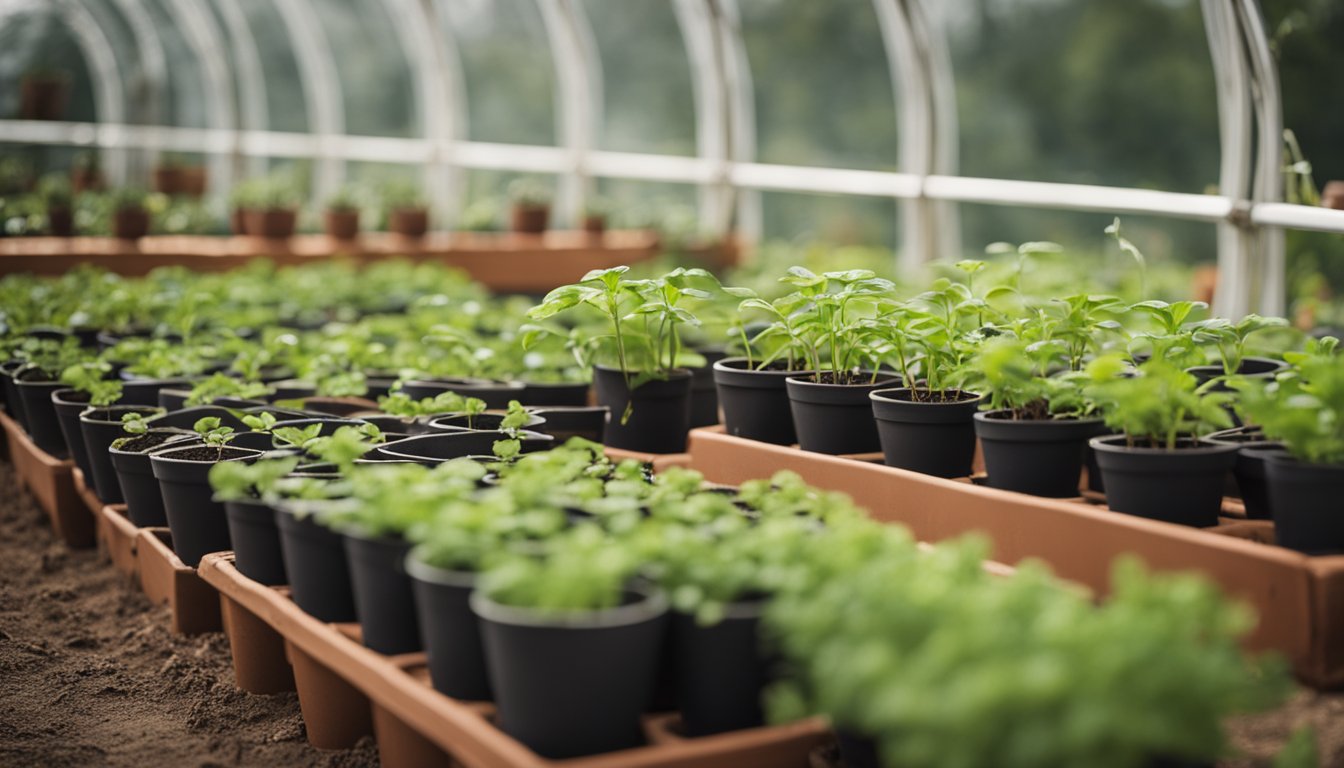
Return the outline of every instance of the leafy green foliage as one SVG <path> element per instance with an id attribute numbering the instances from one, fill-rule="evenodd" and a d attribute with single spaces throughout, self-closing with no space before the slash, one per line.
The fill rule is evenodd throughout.
<path id="1" fill-rule="evenodd" d="M 1228 382 L 1240 395 L 1238 410 L 1246 420 L 1261 427 L 1268 438 L 1282 442 L 1292 455 L 1304 461 L 1323 464 L 1344 464 L 1344 358 L 1334 354 L 1308 356 L 1298 360 L 1294 368 L 1269 381 L 1235 376 Z"/>
<path id="2" fill-rule="evenodd" d="M 1179 369 L 1162 358 L 1154 358 L 1141 364 L 1131 376 L 1116 376 L 1122 365 L 1113 358 L 1101 358 L 1089 365 L 1089 373 L 1095 381 L 1084 392 L 1101 410 L 1107 426 L 1124 433 L 1130 446 L 1177 449 L 1181 440 L 1201 436 L 1216 429 L 1232 426 L 1227 409 L 1233 398 L 1229 393 L 1204 391 L 1193 375 Z"/>
<path id="3" fill-rule="evenodd" d="M 121 420 L 123 431 L 130 435 L 138 435 L 146 433 L 149 428 L 145 414 L 138 411 L 121 414 Z"/>
<path id="4" fill-rule="evenodd" d="M 1064 343 L 1056 341 L 1040 341 L 1032 343 L 1009 337 L 991 339 L 981 347 L 973 363 L 981 378 L 978 386 L 987 396 L 987 407 L 991 410 L 1005 409 L 1011 412 L 1014 419 L 1078 418 L 1091 414 L 1095 405 L 1083 395 L 1084 376 L 1070 372 L 1047 375 L 1054 366 L 1062 368 L 1066 360 Z"/>
<path id="5" fill-rule="evenodd" d="M 450 413 L 461 413 L 471 415 L 482 413 L 486 408 L 486 403 L 478 398 L 466 397 L 451 391 L 441 393 L 431 398 L 414 399 L 400 391 L 394 391 L 388 395 L 379 398 L 379 407 L 386 414 L 407 418 Z"/>
<path id="6" fill-rule="evenodd" d="M 67 368 L 61 374 L 61 382 L 79 391 L 89 394 L 89 404 L 95 407 L 104 407 L 117 402 L 122 396 L 122 385 L 120 381 L 106 378 L 112 367 L 104 361 L 87 361 Z"/>
<path id="7" fill-rule="evenodd" d="M 232 427 L 222 425 L 220 417 L 204 417 L 194 422 L 193 429 L 207 446 L 222 449 L 234 438 L 234 431 Z"/>
<path id="8" fill-rule="evenodd" d="M 615 608 L 620 605 L 628 583 L 640 565 L 633 552 L 605 535 L 600 527 L 592 524 L 582 524 L 552 538 L 544 555 L 539 557 L 520 554 L 505 557 L 481 576 L 480 589 L 493 600 L 505 605 L 528 608 L 543 614 L 559 614 Z"/>
<path id="9" fill-rule="evenodd" d="M 319 439 L 323 427 L 322 423 L 314 423 L 301 427 L 282 427 L 274 428 L 271 432 L 276 441 L 292 447 L 301 451 L 305 451 Z"/>
<path id="10" fill-rule="evenodd" d="M 256 381 L 246 381 L 220 373 L 215 373 L 193 385 L 185 403 L 189 406 L 208 404 L 220 398 L 254 399 L 268 394 L 271 390 L 266 384 Z"/>
<path id="11" fill-rule="evenodd" d="M 1192 337 L 1196 343 L 1213 345 L 1217 350 L 1225 375 L 1233 375 L 1239 371 L 1244 356 L 1246 339 L 1250 334 L 1270 328 L 1281 328 L 1289 325 L 1284 318 L 1265 318 L 1255 314 L 1251 314 L 1236 322 L 1223 318 L 1211 318 L 1195 324 Z"/>
<path id="12" fill-rule="evenodd" d="M 209 481 L 218 498 L 225 500 L 238 500 L 265 498 L 273 492 L 278 482 L 292 472 L 300 462 L 297 456 L 266 458 L 250 463 L 231 461 L 219 462 L 210 468 Z"/>

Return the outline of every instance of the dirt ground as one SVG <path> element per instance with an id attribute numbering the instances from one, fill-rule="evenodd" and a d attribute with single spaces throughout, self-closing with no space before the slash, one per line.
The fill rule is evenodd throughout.
<path id="1" fill-rule="evenodd" d="M 260 696 L 243 693 L 234 686 L 228 643 L 220 632 L 188 638 L 170 634 L 168 609 L 152 605 L 93 550 L 71 551 L 55 540 L 40 509 L 17 486 L 11 464 L 0 461 L 0 768 L 152 767 L 293 766 L 356 768 L 378 765 L 376 745 L 367 738 L 353 750 L 328 752 L 309 747 L 295 694 Z M 1241 758 L 1219 764 L 1237 768 L 1269 766 L 1281 745 L 1298 726 L 1315 726 L 1323 765 L 1344 767 L 1344 693 L 1324 695 L 1302 690 L 1280 710 L 1238 719 L 1228 728 Z"/>
<path id="2" fill-rule="evenodd" d="M 71 551 L 54 539 L 40 509 L 18 487 L 10 463 L 0 463 L 0 766 L 47 768 L 122 766 L 129 768 L 243 766 L 320 766 L 324 768 L 359 768 L 378 765 L 377 747 L 369 738 L 350 751 L 324 752 L 308 746 L 296 695 L 255 696 L 235 688 L 227 639 L 219 633 L 184 638 L 170 633 L 168 608 L 153 606 L 93 550 Z"/>

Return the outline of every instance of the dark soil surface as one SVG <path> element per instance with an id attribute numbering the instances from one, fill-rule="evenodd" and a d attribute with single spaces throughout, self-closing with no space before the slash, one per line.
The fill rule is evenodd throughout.
<path id="1" fill-rule="evenodd" d="M 228 643 L 220 632 L 185 638 L 171 634 L 168 608 L 152 605 L 94 550 L 70 550 L 53 537 L 44 515 L 27 494 L 19 490 L 11 465 L 0 461 L 0 766 L 41 768 L 126 767 L 310 766 L 324 768 L 359 768 L 378 765 L 377 747 L 368 737 L 350 751 L 320 751 L 308 746 L 296 696 L 292 693 L 264 696 L 246 694 L 235 687 Z M 1322 766 L 1344 766 L 1344 693 L 1323 694 L 1302 690 L 1277 711 L 1235 719 L 1228 728 L 1239 757 L 1218 764 L 1232 768 L 1267 768 L 1287 738 L 1303 724 L 1315 727 Z M 820 754 L 813 756 L 813 766 L 835 766 Z"/>
<path id="2" fill-rule="evenodd" d="M 54 538 L 42 512 L 18 487 L 10 463 L 0 463 L 0 766 L 43 768 L 124 766 L 128 768 L 250 766 L 320 766 L 326 768 L 358 768 L 378 765 L 376 744 L 367 738 L 353 750 L 326 752 L 308 746 L 297 699 L 293 693 L 257 697 L 235 687 L 228 643 L 220 632 L 186 638 L 171 634 L 169 609 L 152 605 L 93 550 L 70 550 Z"/>

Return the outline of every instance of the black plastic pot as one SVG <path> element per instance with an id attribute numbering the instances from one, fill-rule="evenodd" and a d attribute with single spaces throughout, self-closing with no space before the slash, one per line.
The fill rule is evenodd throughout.
<path id="1" fill-rule="evenodd" d="M 1211 434 L 1205 439 L 1211 442 L 1236 445 L 1239 449 L 1232 473 L 1248 519 L 1273 519 L 1272 508 L 1269 496 L 1266 465 L 1266 453 L 1283 449 L 1282 444 L 1265 439 L 1259 427 L 1236 427 Z"/>
<path id="2" fill-rule="evenodd" d="M 523 391 L 517 398 L 522 404 L 530 406 L 565 406 L 580 407 L 588 405 L 591 386 L 588 382 L 525 382 Z"/>
<path id="3" fill-rule="evenodd" d="M 547 406 L 535 410 L 534 414 L 546 420 L 537 430 L 555 438 L 557 444 L 563 443 L 571 437 L 579 437 L 601 443 L 609 411 L 605 406 Z"/>
<path id="4" fill-rule="evenodd" d="M 990 487 L 1046 497 L 1064 498 L 1078 496 L 1085 447 L 1089 439 L 1107 430 L 1100 419 L 1013 420 L 1007 411 L 984 411 L 974 414 L 975 432 L 980 441 Z"/>
<path id="5" fill-rule="evenodd" d="M 610 610 L 549 614 L 502 605 L 477 592 L 470 597 L 471 610 L 480 618 L 487 664 L 497 706 L 497 723 L 501 729 L 544 757 L 563 758 L 612 751 L 644 744 L 640 717 L 652 695 L 660 648 L 666 630 L 667 604 L 661 593 L 631 593 L 624 605 Z"/>
<path id="6" fill-rule="evenodd" d="M 1226 479 L 1236 460 L 1237 446 L 1204 441 L 1182 440 L 1183 447 L 1168 451 L 1164 448 L 1127 447 L 1125 435 L 1092 438 L 1090 445 L 1095 452 L 1105 481 L 1107 506 L 1112 510 L 1136 516 L 1194 527 L 1209 527 L 1217 525 Z"/>
<path id="7" fill-rule="evenodd" d="M 470 430 L 450 431 L 445 429 L 434 433 L 411 437 L 374 448 L 365 456 L 376 459 L 407 460 L 429 465 L 435 465 L 457 458 L 474 455 L 492 455 L 495 441 L 508 439 L 507 433 Z M 549 448 L 555 442 L 551 436 L 523 430 L 520 434 L 521 451 L 526 453 Z"/>
<path id="8" fill-rule="evenodd" d="M 716 349 L 698 349 L 697 352 L 707 361 L 703 367 L 690 368 L 692 375 L 691 409 L 690 424 L 691 428 L 715 425 L 720 422 L 719 405 L 713 365 L 727 357 L 724 351 Z"/>
<path id="9" fill-rule="evenodd" d="M 23 360 L 9 360 L 0 364 L 0 389 L 3 393 L 5 406 L 9 413 L 26 432 L 27 428 L 27 418 L 22 406 L 22 400 L 18 392 L 17 385 L 14 379 L 15 373 L 26 364 Z"/>
<path id="10" fill-rule="evenodd" d="M 220 419 L 220 425 L 231 428 L 238 432 L 244 432 L 250 430 L 241 420 L 227 409 L 216 406 L 207 405 L 190 407 L 170 412 L 152 418 L 146 421 L 152 427 L 172 427 L 181 429 L 192 430 L 199 419 L 207 417 L 215 417 Z"/>
<path id="11" fill-rule="evenodd" d="M 763 603 L 756 602 L 730 605 L 723 620 L 712 626 L 700 626 L 692 615 L 672 612 L 672 645 L 675 658 L 677 700 L 685 733 L 689 736 L 700 736 L 760 726 L 763 722 L 761 691 L 767 680 L 767 668 L 761 652 L 761 641 L 758 630 Z"/>
<path id="12" fill-rule="evenodd" d="M 272 402 L 290 400 L 299 400 L 316 395 L 318 390 L 315 384 L 311 382 L 297 379 L 285 379 L 271 383 L 272 392 L 269 398 Z"/>
<path id="13" fill-rule="evenodd" d="M 725 429 L 728 434 L 769 443 L 783 445 L 793 445 L 797 440 L 785 379 L 803 372 L 786 370 L 782 365 L 762 370 L 749 369 L 747 358 L 728 358 L 714 363 L 712 369 Z"/>
<path id="14" fill-rule="evenodd" d="M 190 396 L 191 392 L 190 388 L 182 388 L 166 387 L 158 391 L 157 404 L 166 411 L 176 411 L 187 407 L 186 401 Z M 247 409 L 266 405 L 266 401 L 260 400 L 229 397 L 218 397 L 205 404 L 207 405 L 231 409 Z"/>
<path id="15" fill-rule="evenodd" d="M 476 573 L 446 570 L 424 563 L 413 550 L 405 562 L 405 569 L 411 578 L 423 647 L 427 653 L 430 676 L 433 688 L 455 699 L 488 701 L 493 698 L 486 666 L 479 621 L 470 608 L 469 599 L 477 580 Z"/>
<path id="16" fill-rule="evenodd" d="M 1295 459 L 1285 452 L 1265 452 L 1269 496 L 1274 515 L 1276 541 L 1278 545 L 1310 555 L 1344 554 L 1344 516 L 1339 514 L 1339 504 L 1344 495 L 1344 464 L 1313 464 Z"/>
<path id="17" fill-rule="evenodd" d="M 597 402 L 609 409 L 610 415 L 604 429 L 603 442 L 610 447 L 634 451 L 663 454 L 684 452 L 690 424 L 691 374 L 687 369 L 675 369 L 667 380 L 652 380 L 632 390 L 627 385 L 625 378 L 620 369 L 594 365 L 593 380 Z"/>
<path id="18" fill-rule="evenodd" d="M 275 520 L 280 533 L 281 545 L 292 598 L 301 609 L 323 622 L 349 622 L 357 619 L 351 583 L 349 562 L 341 535 L 313 520 L 314 505 L 287 503 L 277 509 Z"/>
<path id="19" fill-rule="evenodd" d="M 301 418 L 278 421 L 272 428 L 272 434 L 278 429 L 289 427 L 303 429 L 316 424 L 320 425 L 319 436 L 325 437 L 330 436 L 343 427 L 353 426 L 357 427 L 363 424 L 363 420 L 328 417 L 317 417 L 315 418 Z M 274 437 L 271 444 L 276 448 L 286 448 L 291 446 Z"/>
<path id="20" fill-rule="evenodd" d="M 361 627 L 363 645 L 375 651 L 389 655 L 419 651 L 422 645 L 411 581 L 405 570 L 405 559 L 412 545 L 400 537 L 371 537 L 356 529 L 342 530 L 343 541 L 350 567 L 351 584 Z"/>
<path id="21" fill-rule="evenodd" d="M 235 566 L 240 573 L 264 585 L 273 586 L 288 583 L 274 507 L 258 499 L 230 500 L 224 502 L 227 524 L 235 558 Z"/>
<path id="22" fill-rule="evenodd" d="M 184 378 L 162 379 L 149 379 L 133 378 L 123 381 L 123 389 L 119 403 L 125 405 L 134 405 L 146 407 L 155 407 L 159 406 L 160 392 L 165 389 L 182 388 L 190 389 L 192 384 L 190 380 Z"/>
<path id="23" fill-rule="evenodd" d="M 893 377 L 880 373 L 874 382 L 870 372 L 862 372 L 858 384 L 839 384 L 813 381 L 813 374 L 797 374 L 786 378 L 785 383 L 799 445 L 802 450 L 835 455 L 877 452 L 882 449 L 869 393 L 892 386 Z"/>
<path id="24" fill-rule="evenodd" d="M 881 768 L 882 763 L 879 757 L 877 743 L 874 738 L 856 733 L 844 728 L 836 728 L 836 740 L 840 755 L 843 768 Z"/>
<path id="25" fill-rule="evenodd" d="M 63 387 L 51 393 L 51 399 L 58 421 L 59 426 L 70 456 L 83 475 L 86 483 L 92 483 L 91 470 L 89 466 L 89 456 L 80 426 L 79 415 L 89 407 L 89 393 Z"/>
<path id="26" fill-rule="evenodd" d="M 258 451 L 233 447 L 217 448 L 199 445 L 179 448 L 171 448 L 150 455 L 151 467 L 162 491 L 165 512 L 172 537 L 172 549 L 186 565 L 195 569 L 205 554 L 233 549 L 223 503 L 215 501 L 208 479 L 210 468 L 221 461 L 248 460 L 260 455 Z"/>
<path id="27" fill-rule="evenodd" d="M 450 414 L 433 418 L 427 423 L 431 431 L 454 431 L 465 429 L 480 431 L 496 431 L 500 429 L 504 415 L 496 413 L 481 413 L 470 416 L 466 414 Z M 545 433 L 546 431 L 542 426 L 546 420 L 535 414 L 530 414 L 523 428 Z"/>
<path id="28" fill-rule="evenodd" d="M 359 417 L 365 422 L 374 424 L 384 433 L 411 435 L 425 434 L 431 431 L 426 421 L 421 419 L 404 419 L 400 417 L 383 415 L 383 416 L 370 415 Z"/>
<path id="29" fill-rule="evenodd" d="M 506 381 L 478 378 L 427 378 L 407 381 L 402 384 L 402 392 L 417 400 L 434 397 L 444 392 L 451 391 L 463 396 L 476 398 L 485 401 L 489 409 L 506 409 L 510 401 L 519 400 L 525 388 L 521 382 Z"/>
<path id="30" fill-rule="evenodd" d="M 122 503 L 124 496 L 109 451 L 113 442 L 120 438 L 128 436 L 123 427 L 122 416 L 128 413 L 137 413 L 143 416 L 152 416 L 155 410 L 149 407 L 132 405 L 116 405 L 103 408 L 93 408 L 83 411 L 78 418 L 80 430 L 91 470 L 91 483 L 98 498 L 105 504 Z"/>
<path id="31" fill-rule="evenodd" d="M 980 395 L 958 391 L 946 393 L 946 400 L 913 400 L 909 388 L 875 390 L 869 394 L 886 465 L 946 478 L 966 477 L 971 474 L 976 441 L 973 417 L 983 399 Z"/>
<path id="32" fill-rule="evenodd" d="M 127 517 L 138 527 L 163 527 L 168 525 L 164 510 L 162 492 L 151 466 L 150 453 L 190 442 L 196 442 L 195 434 L 168 428 L 153 429 L 141 436 L 129 439 L 127 444 L 120 448 L 109 448 L 108 455 L 115 472 L 116 485 L 127 506 Z"/>
<path id="33" fill-rule="evenodd" d="M 1286 367 L 1286 363 L 1282 361 L 1259 357 L 1244 357 L 1241 362 L 1236 375 L 1253 378 L 1269 378 Z M 1224 375 L 1224 369 L 1222 365 L 1207 365 L 1188 368 L 1187 372 L 1193 375 L 1201 385 L 1213 379 Z M 1213 388 L 1217 391 L 1230 391 L 1223 382 Z"/>
<path id="34" fill-rule="evenodd" d="M 33 366 L 27 366 L 16 371 L 15 380 L 27 420 L 26 429 L 33 442 L 39 449 L 56 458 L 67 458 L 69 454 L 51 396 L 56 391 L 64 387 L 61 382 L 51 380 L 39 369 Z"/>

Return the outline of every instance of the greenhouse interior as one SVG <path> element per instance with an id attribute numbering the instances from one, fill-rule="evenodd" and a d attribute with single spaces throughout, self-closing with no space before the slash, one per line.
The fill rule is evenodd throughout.
<path id="1" fill-rule="evenodd" d="M 1344 765 L 1344 16 L 1337 0 L 0 0 L 0 726 L 0 766 L 304 766 L 332 768 L 1299 768 Z"/>

